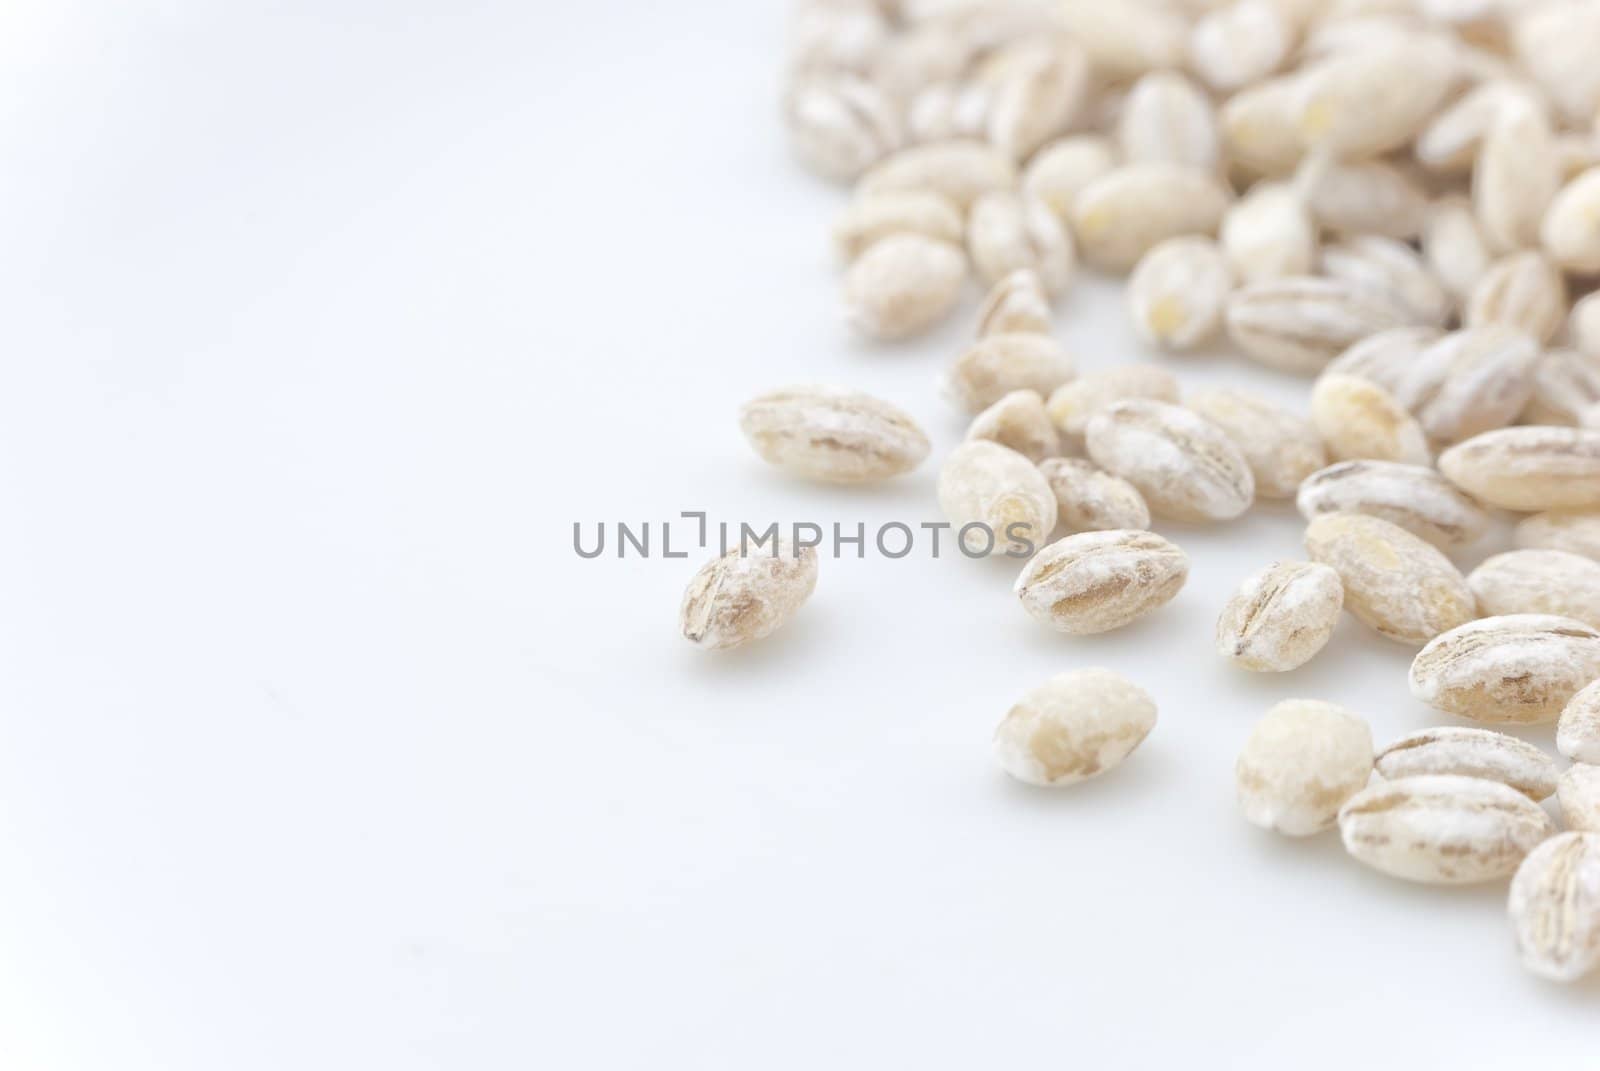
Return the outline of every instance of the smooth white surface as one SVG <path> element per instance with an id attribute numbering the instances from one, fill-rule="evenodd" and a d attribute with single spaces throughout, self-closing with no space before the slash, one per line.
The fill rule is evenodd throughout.
<path id="1" fill-rule="evenodd" d="M 678 639 L 674 613 L 694 561 L 578 561 L 570 547 L 572 521 L 659 520 L 693 508 L 730 520 L 933 521 L 936 463 L 881 493 L 805 487 L 764 468 L 741 442 L 733 414 L 744 397 L 791 380 L 833 381 L 881 393 L 916 412 L 947 450 L 963 429 L 931 383 L 971 331 L 976 295 L 940 336 L 893 350 L 860 345 L 842 328 L 825 228 L 842 197 L 790 165 L 774 113 L 782 12 L 776 5 L 304 3 L 61 6 L 8 6 L 3 33 L 4 390 L 0 390 L 0 629 L 0 1064 L 12 1071 L 336 1068 L 1374 1067 L 1427 1058 L 1442 1066 L 1578 1066 L 1593 1058 L 1600 984 L 1560 990 L 1517 969 L 1499 886 L 1461 891 L 1413 888 L 1360 869 L 1330 836 L 1299 844 L 1252 830 L 1234 812 L 1232 758 L 1255 717 L 1289 695 L 1338 700 L 1370 716 L 1379 741 L 1435 721 L 1405 694 L 1406 652 L 1349 621 L 1306 671 L 1263 679 L 1230 671 L 1209 647 L 1215 612 L 1237 581 L 1271 558 L 1298 554 L 1299 521 L 1283 506 L 1213 529 L 1161 527 L 1194 555 L 1194 581 L 1164 613 L 1120 634 L 1076 641 L 1040 630 L 1008 593 L 1014 567 L 954 559 L 823 561 L 818 594 L 791 627 L 760 648 L 718 658 Z M 1054 671 L 1090 663 L 1121 669 L 1156 695 L 1162 720 L 1144 748 L 1112 777 L 1057 795 L 1008 784 L 987 753 L 992 727 L 1015 697 Z M 1085 283 L 1059 306 L 1060 330 L 1088 369 L 1139 358 L 1114 286 Z M 1237 381 L 1298 401 L 1308 388 L 1228 359 L 1169 360 L 1188 385 Z"/>

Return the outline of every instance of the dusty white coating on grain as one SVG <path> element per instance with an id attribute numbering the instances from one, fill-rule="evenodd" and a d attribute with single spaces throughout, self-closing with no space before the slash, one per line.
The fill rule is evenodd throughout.
<path id="1" fill-rule="evenodd" d="M 1223 608 L 1216 627 L 1216 646 L 1219 654 L 1242 668 L 1257 672 L 1285 672 L 1303 666 L 1325 646 L 1337 625 L 1343 607 L 1344 587 L 1336 571 L 1326 565 L 1304 562 L 1277 562 L 1248 578 Z"/>
<path id="2" fill-rule="evenodd" d="M 1254 476 L 1257 498 L 1292 498 L 1305 478 L 1327 465 L 1326 450 L 1311 421 L 1266 398 L 1230 388 L 1211 388 L 1192 394 L 1184 404 L 1222 430 L 1244 456 Z"/>
<path id="3" fill-rule="evenodd" d="M 1459 487 L 1485 503 L 1503 508 L 1525 512 L 1600 508 L 1600 430 L 1542 426 L 1524 426 L 1486 432 L 1449 449 L 1438 458 L 1439 471 Z"/>
<path id="4" fill-rule="evenodd" d="M 1188 521 L 1227 520 L 1244 514 L 1254 500 L 1254 477 L 1242 453 L 1220 429 L 1194 412 L 1164 402 L 1136 399 L 1114 403 L 1095 414 L 1087 426 L 1085 441 L 1090 458 L 1103 468 L 1130 481 L 1157 514 Z"/>
<path id="5" fill-rule="evenodd" d="M 1508 909 L 1522 963 L 1533 973 L 1552 981 L 1573 982 L 1600 967 L 1600 834 L 1570 831 L 1552 837 L 1529 853 L 1511 882 Z"/>
<path id="6" fill-rule="evenodd" d="M 1600 833 L 1600 766 L 1579 763 L 1572 766 L 1560 776 L 1556 792 L 1564 824 L 1570 830 L 1592 833 Z"/>
<path id="7" fill-rule="evenodd" d="M 1311 559 L 1335 568 L 1345 585 L 1345 606 L 1359 619 L 1388 638 L 1418 647 L 1444 632 L 1476 617 L 1475 599 L 1458 569 L 1435 547 L 1388 521 L 1351 512 L 1322 515 L 1311 521 L 1304 537 Z"/>
<path id="8" fill-rule="evenodd" d="M 1368 460 L 1341 462 L 1312 474 L 1300 485 L 1296 507 L 1308 521 L 1323 515 L 1342 512 L 1363 514 L 1389 521 L 1437 546 L 1448 547 L 1469 544 L 1481 537 L 1489 524 L 1488 514 L 1475 502 L 1429 467 Z"/>
<path id="9" fill-rule="evenodd" d="M 709 649 L 734 648 L 763 639 L 784 625 L 813 593 L 818 573 L 818 558 L 813 548 L 796 549 L 786 541 L 738 548 L 702 567 L 689 582 L 680 609 L 680 631 L 692 644 Z"/>
<path id="10" fill-rule="evenodd" d="M 900 233 L 918 234 L 956 246 L 963 242 L 964 220 L 954 205 L 941 195 L 927 191 L 910 190 L 857 197 L 835 222 L 833 233 L 834 246 L 845 261 L 853 260 L 878 240 Z"/>
<path id="11" fill-rule="evenodd" d="M 1094 634 L 1116 629 L 1135 621 L 1170 601 L 1184 585 L 1188 575 L 1188 559 L 1182 550 L 1166 539 L 1147 531 L 1116 530 L 1075 533 L 1048 546 L 1025 566 L 1013 589 L 1025 608 L 1036 620 L 1068 634 Z"/>
<path id="12" fill-rule="evenodd" d="M 1352 345 L 1377 332 L 1407 324 L 1408 314 L 1383 292 L 1344 280 L 1305 276 L 1272 279 L 1246 285 L 1232 294 L 1225 315 L 1230 337 L 1246 355 L 1272 368 L 1304 374 L 1315 374 Z"/>
<path id="13" fill-rule="evenodd" d="M 1232 271 L 1241 282 L 1248 283 L 1277 278 L 1308 275 L 1315 266 L 1317 243 L 1316 229 L 1309 211 L 1299 194 L 1292 186 L 1283 183 L 1261 182 L 1227 210 L 1220 227 L 1220 242 Z"/>
<path id="14" fill-rule="evenodd" d="M 1485 729 L 1459 726 L 1429 728 L 1408 734 L 1391 743 L 1376 755 L 1376 771 L 1390 781 L 1415 776 L 1454 775 L 1487 779 L 1506 784 L 1536 801 L 1547 799 L 1556 791 L 1558 772 L 1555 761 L 1537 747 L 1515 737 Z"/>
<path id="15" fill-rule="evenodd" d="M 1151 521 L 1150 511 L 1141 494 L 1132 484 L 1099 468 L 1089 461 L 1076 458 L 1052 458 L 1040 463 L 1040 471 L 1045 476 L 1057 498 L 1059 523 L 1070 532 L 1149 529 Z"/>
<path id="16" fill-rule="evenodd" d="M 1169 239 L 1153 248 L 1139 262 L 1128 281 L 1127 294 L 1128 306 L 1135 331 L 1147 342 L 1167 349 L 1184 350 L 1203 343 L 1220 329 L 1224 308 L 1233 287 L 1233 275 L 1217 243 L 1201 236 Z"/>
<path id="17" fill-rule="evenodd" d="M 1013 272 L 996 282 L 986 296 L 979 312 L 978 338 L 986 338 L 994 335 L 1021 333 L 1049 334 L 1052 326 L 1049 299 L 1037 274 L 1030 270 L 1024 269 Z"/>
<path id="18" fill-rule="evenodd" d="M 1022 552 L 1026 543 L 1041 547 L 1057 523 L 1056 497 L 1044 477 L 1026 457 L 994 442 L 976 441 L 958 446 L 943 463 L 938 482 L 938 496 L 941 508 L 958 536 L 966 524 L 985 524 L 993 536 L 992 547 L 987 536 L 975 530 L 963 540 L 968 553 L 981 557 L 986 548 L 991 556 Z"/>
<path id="19" fill-rule="evenodd" d="M 1210 172 L 1217 167 L 1220 155 L 1220 140 L 1215 114 L 1209 97 L 1184 75 L 1171 71 L 1157 71 L 1146 75 L 1134 84 L 1124 103 L 1117 128 L 1117 139 L 1124 159 L 1129 163 L 1165 163 L 1191 167 Z"/>
<path id="20" fill-rule="evenodd" d="M 1075 264 L 1073 240 L 1056 215 L 1041 201 L 1006 191 L 986 193 L 975 201 L 969 213 L 967 228 L 968 251 L 979 276 L 986 284 L 993 285 L 1015 271 L 1026 269 L 1034 272 L 1049 294 L 1059 294 L 1069 286 Z"/>
<path id="21" fill-rule="evenodd" d="M 1397 401 L 1416 416 L 1431 439 L 1446 442 L 1455 442 L 1511 423 L 1526 406 L 1533 392 L 1534 372 L 1540 357 L 1540 349 L 1531 335 L 1508 325 L 1492 323 L 1448 334 L 1424 348 L 1405 368 L 1399 370 L 1391 389 Z"/>
<path id="22" fill-rule="evenodd" d="M 1156 705 L 1147 693 L 1118 674 L 1104 669 L 1081 669 L 1058 675 L 1026 694 L 1007 714 L 995 732 L 993 744 L 996 759 L 1007 774 L 1026 784 L 1049 788 L 1071 785 L 1106 772 L 1121 763 L 1141 744 L 1157 723 Z"/>
<path id="23" fill-rule="evenodd" d="M 894 406 L 862 393 L 828 386 L 797 386 L 770 392 L 750 401 L 741 410 L 740 428 L 760 456 L 772 464 L 806 478 L 827 482 L 858 483 L 879 480 L 913 470 L 925 460 L 931 448 L 928 438 L 913 418 Z"/>
<path id="24" fill-rule="evenodd" d="M 1488 617 L 1466 623 L 1436 637 L 1416 656 L 1408 676 L 1413 697 L 1437 709 L 1490 724 L 1539 724 L 1555 721 L 1574 694 L 1600 676 L 1600 631 L 1575 619 L 1543 614 L 1519 614 Z"/>
<path id="25" fill-rule="evenodd" d="M 1524 251 L 1509 255 L 1492 264 L 1475 286 L 1466 303 L 1465 320 L 1468 326 L 1503 324 L 1527 333 L 1542 343 L 1550 342 L 1563 325 L 1567 314 L 1567 293 L 1565 281 L 1557 268 L 1542 253 Z"/>
<path id="26" fill-rule="evenodd" d="M 1521 549 L 1489 557 L 1467 576 L 1468 582 L 1478 600 L 1481 612 L 1486 615 L 1547 614 L 1574 618 L 1592 626 L 1600 627 L 1600 562 L 1565 551 L 1544 549 Z"/>
<path id="27" fill-rule="evenodd" d="M 1518 523 L 1514 531 L 1514 541 L 1519 548 L 1543 548 L 1563 550 L 1600 560 L 1600 510 L 1579 511 L 1549 511 L 1528 517 Z"/>
<path id="28" fill-rule="evenodd" d="M 1532 378 L 1532 391 L 1530 399 L 1522 414 L 1522 422 L 1534 424 L 1576 426 L 1583 410 L 1600 402 L 1600 359 L 1575 350 L 1555 350 L 1547 353 L 1537 362 Z M 1591 304 L 1596 311 L 1600 313 L 1600 304 Z"/>
<path id="29" fill-rule="evenodd" d="M 898 339 L 917 334 L 947 316 L 959 298 L 966 273 L 966 261 L 961 251 L 951 244 L 915 234 L 899 233 L 875 242 L 855 259 L 845 276 L 844 295 L 847 318 L 860 332 L 877 339 Z"/>
<path id="30" fill-rule="evenodd" d="M 1127 164 L 1099 177 L 1081 190 L 1072 207 L 1072 227 L 1085 259 L 1107 269 L 1124 270 L 1131 268 L 1149 249 L 1171 237 L 1215 234 L 1230 197 L 1217 178 L 1197 169 L 1168 164 Z"/>
<path id="31" fill-rule="evenodd" d="M 1562 754 L 1575 762 L 1600 765 L 1600 680 L 1584 687 L 1571 698 L 1560 715 L 1557 731 L 1557 747 Z"/>
<path id="32" fill-rule="evenodd" d="M 1373 783 L 1341 807 L 1338 820 L 1345 849 L 1356 859 L 1391 876 L 1427 884 L 1469 884 L 1510 877 L 1527 853 L 1556 832 L 1547 813 L 1522 793 L 1496 781 L 1449 775 L 1430 775 Z"/>
<path id="33" fill-rule="evenodd" d="M 968 429 L 967 441 L 990 440 L 1012 449 L 1036 463 L 1061 454 L 1060 435 L 1046 412 L 1042 397 L 1034 390 L 1020 390 L 1009 393 L 976 417 Z"/>
<path id="34" fill-rule="evenodd" d="M 1373 742 L 1366 721 L 1335 704 L 1294 698 L 1276 705 L 1252 729 L 1237 760 L 1235 770 L 1237 800 L 1245 818 L 1253 824 L 1291 836 L 1308 836 L 1330 828 L 1336 823 L 1340 807 L 1367 784 L 1373 765 Z"/>

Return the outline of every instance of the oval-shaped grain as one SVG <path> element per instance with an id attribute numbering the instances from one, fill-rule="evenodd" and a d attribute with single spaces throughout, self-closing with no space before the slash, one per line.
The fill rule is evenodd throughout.
<path id="1" fill-rule="evenodd" d="M 1277 562 L 1248 578 L 1223 609 L 1216 626 L 1217 653 L 1242 668 L 1256 672 L 1286 672 L 1304 665 L 1326 645 L 1337 625 L 1343 606 L 1344 588 L 1337 572 L 1327 565 L 1304 562 Z"/>
<path id="2" fill-rule="evenodd" d="M 1126 400 L 1103 409 L 1090 420 L 1086 433 L 1086 448 L 1096 464 L 1135 485 L 1155 512 L 1181 521 L 1229 520 L 1246 512 L 1254 499 L 1254 477 L 1242 454 L 1220 429 L 1195 413 L 1171 404 L 1145 400 Z"/>
<path id="3" fill-rule="evenodd" d="M 1097 467 L 1089 461 L 1073 458 L 1050 458 L 1040 464 L 1040 469 L 1057 497 L 1059 523 L 1070 532 L 1149 529 L 1151 521 L 1150 511 L 1142 496 L 1132 484 Z"/>
<path id="4" fill-rule="evenodd" d="M 1401 643 L 1418 646 L 1476 617 L 1476 602 L 1461 573 L 1437 548 L 1388 521 L 1358 514 L 1338 513 L 1317 517 L 1308 527 L 1304 539 L 1311 559 L 1336 569 L 1345 585 L 1345 608 L 1382 635 Z"/>
<path id="5" fill-rule="evenodd" d="M 1133 267 L 1142 256 L 1161 242 L 1173 237 L 1215 234 L 1230 197 L 1217 179 L 1201 170 L 1168 164 L 1136 164 L 1120 167 L 1091 182 L 1078 194 L 1072 209 L 1072 228 L 1085 259 L 1104 268 L 1124 271 Z"/>
<path id="6" fill-rule="evenodd" d="M 914 419 L 896 407 L 865 394 L 833 387 L 801 386 L 770 392 L 748 402 L 741 411 L 740 427 L 758 454 L 771 464 L 808 479 L 837 483 L 863 483 L 886 479 L 915 469 L 928 456 L 932 445 Z"/>
<path id="7" fill-rule="evenodd" d="M 1062 345 L 1049 335 L 1033 333 L 993 334 L 981 339 L 964 351 L 944 377 L 943 388 L 948 397 L 970 413 L 978 414 L 1014 391 L 1031 389 L 1046 398 L 1074 376 L 1074 361 Z"/>
<path id="8" fill-rule="evenodd" d="M 1547 799 L 1555 792 L 1559 775 L 1555 762 L 1537 747 L 1515 737 L 1485 729 L 1459 726 L 1448 726 L 1426 729 L 1403 736 L 1378 753 L 1375 764 L 1378 774 L 1391 781 L 1416 776 L 1451 775 L 1480 778 L 1504 783 L 1536 801 Z"/>
<path id="9" fill-rule="evenodd" d="M 1579 763 L 1574 765 L 1562 774 L 1557 785 L 1557 798 L 1560 805 L 1564 824 L 1570 830 L 1592 833 L 1600 833 L 1600 766 Z"/>
<path id="10" fill-rule="evenodd" d="M 1351 799 L 1341 809 L 1338 820 L 1344 845 L 1352 857 L 1390 876 L 1427 884 L 1469 884 L 1509 877 L 1526 855 L 1556 831 L 1548 814 L 1525 795 L 1497 781 L 1457 776 L 1435 775 L 1375 783 Z"/>
<path id="11" fill-rule="evenodd" d="M 760 640 L 775 632 L 795 614 L 815 589 L 819 562 L 814 548 L 797 548 L 781 539 L 768 546 L 754 544 L 736 549 L 702 567 L 689 582 L 680 609 L 680 629 L 685 639 L 705 649 L 731 649 Z"/>
<path id="12" fill-rule="evenodd" d="M 1578 763 L 1600 765 L 1600 679 L 1578 691 L 1569 701 L 1560 716 L 1557 731 L 1557 747 L 1561 754 Z"/>
<path id="13" fill-rule="evenodd" d="M 1423 465 L 1431 460 L 1427 438 L 1420 424 L 1381 386 L 1364 378 L 1325 372 L 1316 382 L 1311 397 L 1312 421 L 1332 457 L 1341 461 L 1369 459 Z"/>
<path id="14" fill-rule="evenodd" d="M 1549 511 L 1526 518 L 1518 523 L 1514 531 L 1514 542 L 1520 548 L 1543 548 L 1563 550 L 1600 560 L 1600 510 L 1584 511 Z"/>
<path id="15" fill-rule="evenodd" d="M 1068 444 L 1081 449 L 1090 419 L 1110 405 L 1126 399 L 1145 399 L 1176 404 L 1179 398 L 1179 384 L 1172 373 L 1156 365 L 1131 364 L 1090 372 L 1060 387 L 1050 396 L 1047 408 L 1052 418 L 1065 437 Z"/>
<path id="16" fill-rule="evenodd" d="M 1148 694 L 1120 675 L 1105 669 L 1081 669 L 1058 675 L 1023 697 L 1008 713 L 996 730 L 993 745 L 997 760 L 1006 774 L 1026 784 L 1043 787 L 1068 786 L 1098 775 L 1120 764 L 1142 743 L 1157 723 L 1157 707 Z"/>
<path id="17" fill-rule="evenodd" d="M 939 194 L 963 210 L 985 193 L 1012 188 L 1018 178 L 1015 165 L 1006 154 L 986 143 L 974 140 L 951 140 L 903 148 L 879 162 L 862 177 L 858 192 L 863 196 L 910 190 L 928 191 Z"/>
<path id="18" fill-rule="evenodd" d="M 1510 424 L 1526 406 L 1533 393 L 1534 373 L 1542 353 L 1532 336 L 1503 324 L 1490 324 L 1451 333 L 1424 348 L 1398 376 L 1398 381 L 1390 388 L 1396 400 L 1417 418 L 1428 437 L 1449 444 Z"/>
<path id="19" fill-rule="evenodd" d="M 1488 528 L 1489 515 L 1475 502 L 1429 467 L 1381 461 L 1345 461 L 1314 473 L 1303 482 L 1297 496 L 1297 508 L 1308 521 L 1323 515 L 1342 512 L 1363 514 L 1386 520 L 1439 547 L 1467 545 L 1479 539 Z"/>
<path id="20" fill-rule="evenodd" d="M 947 316 L 959 298 L 966 275 L 966 259 L 954 245 L 917 234 L 901 233 L 877 241 L 856 258 L 844 278 L 844 296 L 847 319 L 856 329 L 871 338 L 889 340 L 905 338 L 920 333 Z"/>
<path id="21" fill-rule="evenodd" d="M 975 418 L 967 431 L 966 441 L 986 440 L 996 442 L 1021 454 L 1036 463 L 1061 453 L 1060 435 L 1048 416 L 1042 397 L 1034 390 L 1019 390 L 1007 394 Z"/>
<path id="22" fill-rule="evenodd" d="M 1550 615 L 1521 614 L 1482 618 L 1457 627 L 1436 637 L 1419 653 L 1410 670 L 1409 681 L 1413 696 L 1434 708 L 1489 724 L 1541 724 L 1556 720 L 1571 698 L 1586 685 L 1600 677 L 1600 631 L 1575 619 Z"/>
<path id="23" fill-rule="evenodd" d="M 1225 388 L 1199 391 L 1187 399 L 1184 405 L 1219 427 L 1242 453 L 1254 476 L 1257 498 L 1281 499 L 1294 497 L 1302 481 L 1328 463 L 1325 448 L 1311 421 L 1267 399 L 1246 392 Z"/>
<path id="24" fill-rule="evenodd" d="M 1521 959 L 1530 971 L 1548 980 L 1572 983 L 1600 967 L 1600 833 L 1568 832 L 1551 837 L 1528 854 L 1512 880 L 1508 907 Z"/>
<path id="25" fill-rule="evenodd" d="M 1227 306 L 1226 322 L 1229 335 L 1246 355 L 1269 367 L 1300 374 L 1315 374 L 1352 345 L 1380 331 L 1407 324 L 1408 315 L 1384 292 L 1343 280 L 1314 277 L 1286 277 L 1249 284 L 1234 293 Z"/>
<path id="26" fill-rule="evenodd" d="M 1293 698 L 1277 705 L 1252 729 L 1235 765 L 1237 799 L 1245 818 L 1253 824 L 1291 836 L 1308 836 L 1333 827 L 1337 823 L 1340 807 L 1366 785 L 1374 763 L 1371 732 L 1364 720 L 1335 704 Z"/>
<path id="27" fill-rule="evenodd" d="M 1080 635 L 1100 633 L 1125 626 L 1167 603 L 1181 590 L 1188 576 L 1188 558 L 1181 549 L 1166 539 L 1146 531 L 1118 530 L 1087 532 L 1069 536 L 1046 547 L 1023 569 L 1014 589 L 1024 608 L 1036 619 L 1061 632 Z"/>
<path id="28" fill-rule="evenodd" d="M 1504 428 L 1482 434 L 1444 451 L 1438 462 L 1440 471 L 1461 489 L 1488 504 L 1515 511 L 1536 512 L 1558 509 L 1600 509 L 1600 430 L 1539 426 Z"/>
<path id="29" fill-rule="evenodd" d="M 1600 563 L 1583 556 L 1557 550 L 1523 549 L 1496 555 L 1486 560 L 1468 575 L 1468 583 L 1478 600 L 1480 609 L 1485 615 L 1542 614 L 1570 617 L 1600 628 Z"/>
<path id="30" fill-rule="evenodd" d="M 1150 250 L 1139 262 L 1128 282 L 1127 295 L 1132 324 L 1142 340 L 1165 349 L 1186 350 L 1205 342 L 1219 330 L 1225 306 L 1233 286 L 1232 272 L 1215 241 L 1202 237 L 1171 238 Z"/>
<path id="31" fill-rule="evenodd" d="M 1038 469 L 1023 455 L 993 442 L 980 440 L 957 447 L 944 462 L 938 481 L 938 497 L 943 512 L 955 530 L 963 552 L 972 557 L 994 556 L 1029 557 L 1043 544 L 1056 525 L 1057 507 L 1054 493 Z"/>

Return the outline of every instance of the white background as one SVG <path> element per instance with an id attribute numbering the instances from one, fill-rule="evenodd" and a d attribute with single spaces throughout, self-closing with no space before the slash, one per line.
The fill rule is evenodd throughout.
<path id="1" fill-rule="evenodd" d="M 305 3 L 8 4 L 3 20 L 0 464 L 0 1065 L 12 1071 L 342 1068 L 1398 1067 L 1407 1057 L 1474 1067 L 1593 1062 L 1600 984 L 1558 989 L 1522 973 L 1511 949 L 1501 886 L 1455 891 L 1406 886 L 1351 863 L 1333 835 L 1295 843 L 1251 829 L 1234 812 L 1231 762 L 1252 721 L 1289 695 L 1341 701 L 1369 717 L 1380 742 L 1435 720 L 1405 694 L 1408 653 L 1347 622 L 1314 665 L 1284 678 L 1239 675 L 1210 653 L 1215 611 L 1244 574 L 1298 549 L 1299 520 L 1281 505 L 1219 529 L 1161 527 L 1193 555 L 1194 580 L 1159 616 L 1106 638 L 1070 640 L 1040 629 L 1008 593 L 1015 566 L 954 558 L 823 562 L 817 596 L 771 643 L 723 657 L 694 650 L 675 634 L 678 597 L 699 561 L 578 560 L 572 522 L 662 520 L 692 508 L 732 521 L 935 521 L 935 463 L 963 428 L 931 383 L 971 333 L 976 294 L 941 335 L 899 349 L 861 345 L 842 327 L 826 227 L 842 198 L 789 163 L 775 115 L 781 4 Z M 797 484 L 760 465 L 738 436 L 737 404 L 765 388 L 808 379 L 856 386 L 898 401 L 935 432 L 936 461 L 885 490 L 839 491 Z M 1052 795 L 1011 785 L 990 762 L 991 728 L 1021 693 L 1055 672 L 1092 663 L 1120 669 L 1155 694 L 1162 721 L 1132 761 L 1098 783 Z M 1059 308 L 1060 333 L 1087 369 L 1138 359 L 1115 287 L 1086 280 Z M 1307 388 L 1222 357 L 1167 361 L 1190 384 L 1236 381 L 1300 404 Z"/>

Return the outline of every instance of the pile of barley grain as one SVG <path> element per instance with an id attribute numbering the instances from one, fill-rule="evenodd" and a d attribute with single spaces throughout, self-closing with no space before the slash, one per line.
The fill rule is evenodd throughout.
<path id="1" fill-rule="evenodd" d="M 1327 702 L 1282 702 L 1254 727 L 1236 764 L 1238 800 L 1248 821 L 1296 837 L 1338 828 L 1352 857 L 1399 878 L 1445 884 L 1511 879 L 1510 910 L 1523 961 L 1540 975 L 1570 981 L 1600 966 L 1600 291 L 1583 296 L 1600 275 L 1600 2 L 1587 0 L 1058 0 L 1054 4 L 941 0 L 808 0 L 796 13 L 783 112 L 794 153 L 814 173 L 856 186 L 835 230 L 848 320 L 878 340 L 913 337 L 953 314 L 970 272 L 989 288 L 974 341 L 945 374 L 949 397 L 973 416 L 968 440 L 944 460 L 937 494 L 952 526 L 996 533 L 978 553 L 1038 547 L 1014 589 L 1024 611 L 1048 627 L 1079 635 L 1119 628 L 1167 604 L 1189 576 L 1184 550 L 1148 530 L 1152 517 L 1217 524 L 1243 515 L 1258 498 L 1294 499 L 1307 520 L 1305 561 L 1266 563 L 1220 611 L 1217 652 L 1244 671 L 1289 672 L 1318 656 L 1343 611 L 1416 654 L 1411 693 L 1438 710 L 1491 725 L 1558 723 L 1556 746 L 1574 764 L 1563 773 L 1541 749 L 1491 729 L 1456 727 L 1417 732 L 1376 751 L 1365 721 Z M 1243 391 L 1210 390 L 1185 399 L 1167 371 L 1137 364 L 1081 377 L 1051 330 L 1051 301 L 1070 286 L 1080 258 L 1102 272 L 1127 273 L 1128 314 L 1149 345 L 1180 351 L 1225 338 L 1242 356 L 1312 378 L 1308 419 Z M 882 481 L 919 466 L 932 447 L 914 420 L 892 405 L 844 388 L 803 386 L 775 390 L 746 406 L 742 428 L 763 459 L 810 480 Z M 1062 674 L 1029 692 L 1000 722 L 993 748 L 1006 773 L 1032 785 L 1064 786 L 1108 770 L 1132 754 L 1156 723 L 1156 706 L 1139 687 L 1106 670 Z M 732 647 L 770 635 L 814 589 L 818 559 L 809 551 L 727 555 L 696 575 L 683 602 L 683 634 L 704 647 Z M 1516 549 L 1463 575 L 1443 552 L 1483 535 L 1492 509 L 1521 513 Z M 1539 803 L 1554 795 L 1569 833 Z"/>

